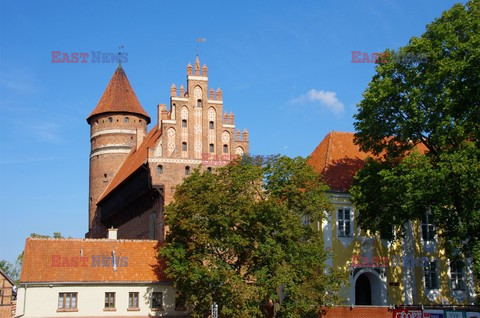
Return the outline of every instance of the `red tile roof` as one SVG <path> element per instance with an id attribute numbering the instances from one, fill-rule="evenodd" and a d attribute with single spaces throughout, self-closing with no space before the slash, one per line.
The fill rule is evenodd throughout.
<path id="1" fill-rule="evenodd" d="M 138 114 L 144 116 L 149 124 L 150 122 L 150 117 L 143 108 L 137 98 L 122 67 L 120 64 L 115 71 L 109 83 L 96 107 L 87 119 L 88 123 L 93 116 L 103 113 L 117 112 Z"/>
<path id="2" fill-rule="evenodd" d="M 348 192 L 356 172 L 364 166 L 365 159 L 368 157 L 374 157 L 373 154 L 361 151 L 358 146 L 354 144 L 354 132 L 341 132 L 331 131 L 322 141 L 312 153 L 308 161 L 313 167 L 315 171 L 322 174 L 324 181 L 333 191 L 342 192 Z M 426 147 L 422 144 L 418 144 L 417 149 L 422 153 L 426 153 Z"/>
<path id="3" fill-rule="evenodd" d="M 108 185 L 104 192 L 101 196 L 98 202 L 102 201 L 106 197 L 117 187 L 123 182 L 132 174 L 143 164 L 147 162 L 148 153 L 148 149 L 154 147 L 158 139 L 161 135 L 161 128 L 160 130 L 157 124 L 145 137 L 142 142 L 138 149 L 134 147 L 129 154 L 117 172 L 112 180 Z"/>
<path id="4" fill-rule="evenodd" d="M 24 252 L 22 270 L 20 278 L 20 282 L 153 282 L 168 281 L 163 272 L 165 268 L 164 260 L 158 260 L 158 251 L 159 245 L 158 241 L 146 240 L 118 240 L 96 239 L 50 239 L 28 238 Z M 112 265 L 113 250 L 119 263 L 115 271 Z M 102 262 L 109 260 L 108 264 Z"/>

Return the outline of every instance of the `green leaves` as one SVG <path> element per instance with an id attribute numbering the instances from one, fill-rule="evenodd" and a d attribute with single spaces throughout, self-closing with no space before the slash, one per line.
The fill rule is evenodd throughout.
<path id="1" fill-rule="evenodd" d="M 419 38 L 413 38 L 399 52 L 425 55 L 427 60 L 415 63 L 394 60 L 377 66 L 375 75 L 364 94 L 355 118 L 356 141 L 364 151 L 371 151 L 377 158 L 367 160 L 365 167 L 357 173 L 351 192 L 359 213 L 359 221 L 362 228 L 381 232 L 383 236 L 393 239 L 392 228 L 410 220 L 421 219 L 428 208 L 434 214 L 450 258 L 456 255 L 471 257 L 480 235 L 480 163 L 480 0 L 471 0 L 466 5 L 456 4 L 428 26 L 426 32 Z M 427 149 L 424 156 L 411 151 L 418 145 Z M 480 259 L 473 258 L 476 273 L 480 278 Z"/>
<path id="2" fill-rule="evenodd" d="M 322 237 L 315 225 L 323 219 L 323 212 L 331 207 L 325 193 L 326 187 L 304 159 L 275 156 L 267 158 L 252 158 L 248 157 L 216 170 L 212 173 L 196 171 L 177 188 L 174 201 L 166 208 L 166 222 L 170 229 L 166 244 L 161 253 L 167 262 L 167 275 L 172 278 L 177 291 L 191 309 L 193 317 L 200 317 L 208 312 L 213 301 L 218 302 L 221 317 L 262 317 L 273 315 L 273 303 L 280 304 L 274 314 L 292 317 L 302 317 L 318 311 L 320 305 L 331 304 L 338 300 L 335 292 L 340 288 L 343 276 L 334 270 L 328 275 L 324 274 L 326 253 L 323 247 Z M 313 221 L 312 226 L 306 226 L 301 222 L 304 215 Z M 332 291 L 328 296 L 326 290 Z"/>

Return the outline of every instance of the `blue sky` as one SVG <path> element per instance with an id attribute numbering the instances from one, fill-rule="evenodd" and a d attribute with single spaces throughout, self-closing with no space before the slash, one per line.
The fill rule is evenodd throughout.
<path id="1" fill-rule="evenodd" d="M 156 123 L 156 104 L 168 104 L 170 84 L 185 85 L 186 65 L 194 62 L 197 37 L 207 38 L 206 43 L 200 43 L 200 61 L 208 65 L 210 86 L 223 89 L 224 109 L 235 112 L 236 127 L 249 129 L 252 154 L 269 154 L 280 153 L 292 156 L 308 156 L 329 131 L 353 131 L 353 113 L 374 72 L 374 64 L 351 64 L 351 51 L 374 52 L 406 45 L 412 36 L 420 36 L 428 23 L 459 1 L 443 0 L 387 0 L 341 1 L 335 0 L 293 1 L 85 1 L 36 1 L 2 0 L 0 6 L 0 152 L 0 259 L 14 260 L 23 248 L 26 237 L 31 233 L 51 234 L 57 230 L 66 236 L 83 237 L 87 229 L 89 129 L 85 119 L 96 105 L 117 65 L 99 63 L 51 64 L 51 52 L 116 52 L 121 44 L 129 56 L 124 68 L 142 105 L 152 118 L 152 125 Z"/>

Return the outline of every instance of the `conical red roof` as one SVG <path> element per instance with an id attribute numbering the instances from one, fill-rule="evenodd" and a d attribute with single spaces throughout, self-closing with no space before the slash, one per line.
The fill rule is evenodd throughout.
<path id="1" fill-rule="evenodd" d="M 150 123 L 150 117 L 142 107 L 136 96 L 122 67 L 119 65 L 115 71 L 109 83 L 96 107 L 88 117 L 87 122 L 94 116 L 102 113 L 121 112 L 131 113 L 141 115 L 145 117 L 148 123 Z"/>

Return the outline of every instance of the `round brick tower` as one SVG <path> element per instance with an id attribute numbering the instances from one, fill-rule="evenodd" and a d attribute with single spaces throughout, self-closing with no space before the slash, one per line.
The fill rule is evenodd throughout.
<path id="1" fill-rule="evenodd" d="M 147 130 L 147 124 L 150 123 L 150 118 L 139 102 L 121 65 L 119 65 L 112 77 L 100 100 L 92 113 L 88 116 L 87 121 L 90 126 L 91 151 L 90 156 L 89 187 L 89 230 L 86 236 L 92 238 L 105 237 L 107 231 L 100 221 L 100 216 L 97 210 L 97 202 L 118 170 L 132 149 L 143 140 Z"/>

